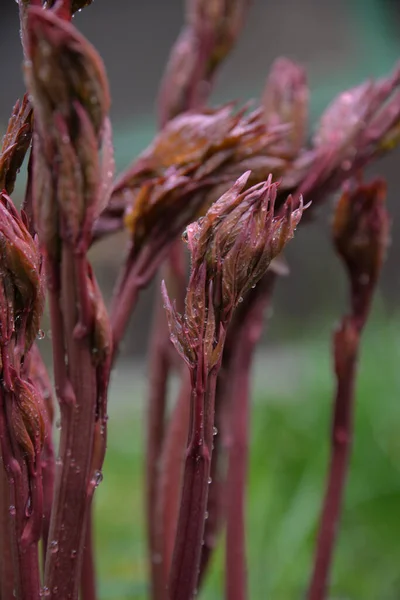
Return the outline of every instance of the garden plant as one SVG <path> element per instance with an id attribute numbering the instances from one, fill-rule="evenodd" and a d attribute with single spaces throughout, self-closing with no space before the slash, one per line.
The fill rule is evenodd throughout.
<path id="1" fill-rule="evenodd" d="M 249 600 L 246 552 L 246 502 L 252 363 L 279 277 L 290 276 L 290 265 L 283 255 L 287 243 L 296 244 L 296 229 L 318 218 L 318 208 L 336 195 L 332 216 L 332 245 L 347 273 L 349 305 L 333 336 L 333 368 L 337 385 L 332 400 L 331 453 L 318 522 L 314 560 L 305 576 L 304 598 L 319 600 L 329 597 L 329 578 L 353 436 L 353 416 L 359 347 L 388 245 L 390 219 L 385 205 L 386 185 L 382 179 L 364 181 L 363 168 L 397 146 L 400 130 L 400 67 L 381 80 L 366 82 L 335 97 L 311 132 L 308 122 L 309 94 L 305 69 L 289 59 L 278 58 L 269 72 L 261 100 L 242 107 L 235 102 L 214 108 L 207 103 L 218 69 L 235 44 L 251 8 L 249 0 L 185 0 L 185 24 L 171 52 L 158 96 L 158 134 L 126 171 L 115 175 L 109 88 L 101 57 L 74 25 L 73 14 L 89 5 L 91 0 L 18 0 L 26 93 L 14 106 L 0 152 L 0 600 L 35 600 L 39 598 L 96 600 L 97 596 L 92 510 L 107 447 L 107 429 L 114 427 L 107 415 L 108 384 L 130 319 L 142 291 L 156 278 L 157 296 L 150 345 L 143 492 L 145 499 L 148 548 L 149 598 L 156 600 L 190 600 L 199 594 L 218 540 L 225 539 L 225 599 Z M 125 230 L 128 244 L 110 307 L 106 307 L 87 254 L 93 245 Z M 36 341 L 42 337 L 41 319 L 47 303 L 51 323 L 52 373 L 42 358 Z M 23 164 L 27 170 L 26 191 L 20 208 L 12 201 L 16 179 Z M 166 405 L 170 375 L 179 376 L 180 390 L 172 406 Z M 60 413 L 59 440 L 54 437 L 56 404 Z"/>

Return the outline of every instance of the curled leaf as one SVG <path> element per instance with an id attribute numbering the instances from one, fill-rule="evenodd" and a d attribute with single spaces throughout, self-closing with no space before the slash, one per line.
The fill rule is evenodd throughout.
<path id="1" fill-rule="evenodd" d="M 39 456 L 43 446 L 45 431 L 45 420 L 43 412 L 43 405 L 40 398 L 33 385 L 19 378 L 14 371 L 13 383 L 14 389 L 12 419 L 12 424 L 15 437 L 17 442 L 33 464 L 35 464 Z"/>
<path id="2" fill-rule="evenodd" d="M 232 317 L 234 309 L 243 300 L 243 296 L 262 278 L 272 262 L 281 252 L 288 241 L 292 238 L 303 211 L 302 201 L 298 209 L 293 211 L 291 197 L 287 201 L 282 212 L 275 214 L 277 187 L 270 176 L 267 181 L 246 189 L 251 174 L 247 172 L 238 180 L 234 186 L 209 208 L 205 216 L 187 227 L 185 236 L 191 256 L 191 272 L 185 302 L 185 313 L 183 318 L 170 303 L 164 284 L 162 289 L 172 341 L 189 366 L 194 367 L 201 354 L 207 369 L 211 369 L 219 359 L 223 343 L 224 332 Z"/>
<path id="3" fill-rule="evenodd" d="M 88 280 L 89 296 L 93 306 L 94 319 L 93 336 L 93 350 L 92 348 L 93 359 L 96 364 L 101 364 L 110 356 L 112 349 L 112 333 L 107 310 L 95 277 L 91 267 L 89 266 Z"/>
<path id="4" fill-rule="evenodd" d="M 0 156 L 0 190 L 5 190 L 10 195 L 13 191 L 17 175 L 30 145 L 32 134 L 32 109 L 26 94 L 21 103 L 19 100 L 15 105 L 4 136 Z"/>
<path id="5" fill-rule="evenodd" d="M 150 238 L 156 235 L 158 223 L 162 220 L 164 231 L 171 227 L 171 237 L 180 233 L 177 224 L 183 229 L 188 223 L 206 210 L 246 170 L 242 167 L 256 152 L 268 155 L 268 151 L 281 135 L 280 131 L 268 131 L 259 111 L 244 117 L 243 110 L 235 114 L 230 105 L 218 109 L 205 111 L 201 114 L 188 113 L 172 120 L 155 139 L 153 143 L 139 158 L 135 166 L 121 175 L 115 186 L 110 207 L 121 198 L 128 204 L 124 222 L 132 234 L 134 246 L 138 249 Z M 250 175 L 249 186 L 265 179 L 269 173 L 266 169 L 269 162 L 268 157 L 266 162 L 261 162 Z"/>
<path id="6" fill-rule="evenodd" d="M 0 197 L 0 278 L 5 297 L 4 301 L 9 309 L 8 314 L 12 321 L 11 326 L 18 336 L 23 336 L 25 349 L 28 350 L 36 337 L 44 307 L 44 289 L 42 277 L 42 260 L 37 244 L 29 232 L 25 223 L 15 208 L 10 198 L 4 192 Z M 3 343 L 8 341 L 4 338 Z M 4 331 L 4 324 L 1 329 Z"/>

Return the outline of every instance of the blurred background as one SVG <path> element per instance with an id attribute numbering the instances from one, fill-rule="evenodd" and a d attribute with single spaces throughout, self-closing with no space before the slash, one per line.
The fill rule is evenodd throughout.
<path id="1" fill-rule="evenodd" d="M 325 206 L 314 223 L 301 229 L 287 251 L 291 274 L 280 282 L 268 333 L 255 365 L 252 447 L 248 511 L 250 588 L 250 600 L 289 600 L 303 598 L 309 572 L 316 523 L 328 453 L 330 403 L 333 391 L 330 358 L 330 338 L 333 325 L 346 307 L 345 278 L 330 245 L 330 206 Z M 379 173 L 388 179 L 389 206 L 393 221 L 392 241 L 370 324 L 366 332 L 357 391 L 358 403 L 354 452 L 332 582 L 332 600 L 398 600 L 400 596 L 400 509 L 400 438 L 399 367 L 400 350 L 398 309 L 400 294 L 398 263 L 400 240 L 398 181 L 399 149 L 368 171 L 368 176 Z M 400 2 L 393 0 L 283 0 L 276 2 L 254 0 L 243 35 L 218 75 L 212 99 L 212 103 L 260 97 L 270 65 L 277 56 L 285 55 L 306 66 L 311 90 L 310 136 L 321 112 L 338 92 L 371 76 L 378 77 L 392 70 L 400 55 Z M 146 392 L 145 357 L 155 286 L 143 293 L 125 340 L 121 362 L 112 375 L 109 451 L 105 468 L 105 480 L 97 494 L 97 527 L 102 600 L 146 597 L 146 570 L 142 499 L 143 427 Z M 113 100 L 112 113 L 118 171 L 124 168 L 149 143 L 156 130 L 155 103 L 159 82 L 171 47 L 182 24 L 183 0 L 98 0 L 75 17 L 74 22 L 98 49 L 107 68 Z M 2 84 L 0 96 L 0 132 L 4 131 L 14 101 L 24 93 L 17 4 L 9 0 L 0 0 L 0 41 Z M 105 241 L 93 250 L 93 262 L 104 294 L 109 300 L 126 242 L 123 235 Z M 221 598 L 222 550 L 217 556 L 203 595 L 211 600 Z M 49 356 L 49 340 L 43 339 L 43 352 Z M 15 199 L 23 190 L 23 175 Z"/>

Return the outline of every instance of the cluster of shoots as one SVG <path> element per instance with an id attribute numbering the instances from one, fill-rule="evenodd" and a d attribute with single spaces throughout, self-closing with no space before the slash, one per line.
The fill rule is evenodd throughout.
<path id="1" fill-rule="evenodd" d="M 283 255 L 286 244 L 334 192 L 342 191 L 333 216 L 333 247 L 344 264 L 349 283 L 350 308 L 333 337 L 336 389 L 333 401 L 332 452 L 307 596 L 311 600 L 328 598 L 330 570 L 352 440 L 355 380 L 360 339 L 370 311 L 388 241 L 389 219 L 385 206 L 386 188 L 384 181 L 362 182 L 362 168 L 397 145 L 400 129 L 400 69 L 381 81 L 369 81 L 338 96 L 327 108 L 309 141 L 307 120 L 309 96 L 306 74 L 301 66 L 281 57 L 273 65 L 258 107 L 208 106 L 208 98 L 219 66 L 236 43 L 250 6 L 248 0 L 187 0 L 184 26 L 172 51 L 159 93 L 159 130 L 155 138 L 125 172 L 115 176 L 108 81 L 100 56 L 72 23 L 73 13 L 90 4 L 90 0 L 19 0 L 26 95 L 14 105 L 0 155 L 0 600 L 97 599 L 92 512 L 93 495 L 102 479 L 108 424 L 107 401 L 110 372 L 141 291 L 158 275 L 160 284 L 150 348 L 145 490 L 149 565 L 149 596 L 154 600 L 191 600 L 199 592 L 221 533 L 226 529 L 225 599 L 248 599 L 245 520 L 252 362 L 277 281 L 290 270 Z M 93 243 L 124 229 L 129 243 L 109 310 L 105 305 L 87 254 Z M 51 320 L 53 372 L 49 372 L 37 345 L 46 300 Z M 172 370 L 182 380 L 177 400 L 167 417 L 166 392 Z M 26 159 L 27 183 L 22 205 L 12 200 L 16 177 Z M 58 449 L 53 444 L 55 403 L 59 406 L 61 432 Z"/>

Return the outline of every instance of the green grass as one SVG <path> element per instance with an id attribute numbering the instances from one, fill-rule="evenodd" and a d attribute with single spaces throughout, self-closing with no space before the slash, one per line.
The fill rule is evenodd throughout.
<path id="1" fill-rule="evenodd" d="M 281 368 L 272 370 L 268 381 L 257 378 L 252 419 L 251 463 L 248 494 L 248 550 L 250 587 L 249 600 L 294 600 L 303 598 L 310 570 L 317 517 L 319 512 L 328 455 L 330 409 L 333 387 L 330 365 L 330 347 L 325 335 L 319 334 L 302 346 L 282 351 Z M 371 325 L 365 335 L 357 389 L 356 430 L 350 474 L 332 578 L 331 600 L 398 600 L 400 596 L 400 398 L 400 350 L 399 321 Z M 144 535 L 142 465 L 143 461 L 144 415 L 142 409 L 142 393 L 132 393 L 132 401 L 118 407 L 117 388 L 112 396 L 108 455 L 104 471 L 104 480 L 97 493 L 97 548 L 102 600 L 146 599 L 146 547 Z M 218 600 L 223 597 L 222 579 L 223 547 L 218 552 L 201 597 L 210 600 Z"/>

